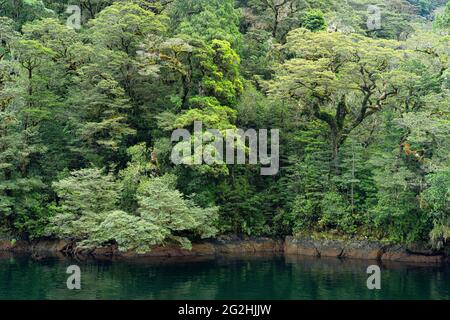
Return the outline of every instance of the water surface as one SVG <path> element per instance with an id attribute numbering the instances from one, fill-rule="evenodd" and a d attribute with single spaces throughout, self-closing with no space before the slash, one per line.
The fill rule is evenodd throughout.
<path id="1" fill-rule="evenodd" d="M 276 256 L 201 258 L 142 258 L 130 260 L 78 260 L 66 258 L 54 258 L 34 259 L 29 256 L 5 254 L 0 254 L 0 299 L 187 299 L 231 299 L 235 300 L 256 299 L 398 299 L 450 299 L 450 269 L 448 265 L 415 265 L 392 263 L 381 265 L 381 290 L 368 290 L 366 285 L 367 277 L 366 270 L 369 265 L 378 263 L 374 261 L 329 259 L 294 256 Z M 68 290 L 66 286 L 66 268 L 74 263 L 81 268 L 81 290 Z"/>

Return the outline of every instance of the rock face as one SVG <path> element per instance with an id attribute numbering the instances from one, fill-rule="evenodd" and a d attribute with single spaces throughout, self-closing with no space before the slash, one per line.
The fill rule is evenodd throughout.
<path id="1" fill-rule="evenodd" d="M 63 252 L 65 249 L 69 244 L 69 242 L 64 240 L 41 240 L 36 242 L 32 243 L 32 247 L 31 250 L 38 253 L 43 252 L 41 253 L 50 252 Z"/>
<path id="2" fill-rule="evenodd" d="M 337 240 L 315 239 L 308 237 L 286 237 L 285 241 L 267 238 L 242 238 L 235 236 L 221 236 L 217 240 L 194 243 L 191 250 L 186 250 L 174 245 L 160 246 L 154 248 L 146 254 L 138 254 L 134 252 L 120 252 L 115 244 L 89 251 L 83 250 L 76 250 L 71 242 L 62 240 L 42 240 L 31 242 L 21 240 L 14 242 L 10 240 L 0 240 L 0 252 L 4 251 L 30 253 L 39 255 L 75 252 L 82 255 L 92 255 L 98 257 L 108 257 L 113 256 L 130 258 L 135 257 L 203 257 L 221 255 L 235 255 L 278 254 L 282 253 L 293 256 L 300 255 L 314 257 L 327 257 L 406 262 L 423 263 L 438 263 L 449 260 L 447 256 L 432 251 L 428 248 L 416 245 L 404 247 L 399 245 L 391 246 L 365 240 Z"/>
<path id="3" fill-rule="evenodd" d="M 284 248 L 284 252 L 287 254 L 295 254 L 309 256 L 315 256 L 319 257 L 321 255 L 320 251 L 316 248 L 316 242 L 310 238 L 304 238 L 296 239 L 292 237 L 286 237 Z"/>
<path id="4" fill-rule="evenodd" d="M 442 263 L 447 258 L 443 255 L 436 254 L 430 251 L 415 252 L 408 248 L 406 248 L 396 245 L 397 246 L 392 246 L 386 249 L 381 258 L 382 261 L 390 261 L 407 262 L 430 263 Z"/>
<path id="5" fill-rule="evenodd" d="M 42 240 L 34 242 L 20 241 L 13 242 L 10 240 L 0 240 L 0 251 L 23 252 L 27 252 L 39 254 L 62 252 L 77 252 L 77 254 L 99 256 L 113 256 L 134 257 L 138 256 L 151 257 L 168 257 L 201 256 L 207 256 L 231 254 L 275 253 L 282 253 L 284 249 L 282 240 L 277 240 L 266 238 L 241 238 L 234 236 L 221 236 L 217 240 L 205 242 L 193 243 L 191 250 L 183 249 L 175 245 L 159 246 L 153 248 L 150 252 L 143 254 L 138 254 L 134 252 L 121 252 L 116 245 L 112 245 L 92 250 L 76 250 L 71 242 L 63 240 Z"/>
<path id="6" fill-rule="evenodd" d="M 31 251 L 31 247 L 29 242 L 21 240 L 15 241 L 14 242 L 10 240 L 0 240 L 0 251 L 7 251 L 22 252 L 26 252 Z"/>
<path id="7" fill-rule="evenodd" d="M 365 240 L 358 241 L 352 240 L 354 241 L 347 241 L 344 248 L 343 252 L 342 257 L 360 259 L 379 260 L 383 254 L 385 248 L 382 244 Z"/>
<path id="8" fill-rule="evenodd" d="M 309 237 L 293 238 L 295 237 L 286 237 L 285 244 L 285 253 L 290 254 L 298 254 L 312 256 L 347 258 L 370 259 L 380 259 L 384 249 L 382 245 L 364 240 L 360 241 L 325 240 L 327 239 L 316 240 Z"/>
<path id="9" fill-rule="evenodd" d="M 444 255 L 416 245 L 405 247 L 399 245 L 391 246 L 365 240 L 323 240 L 325 239 L 316 240 L 309 237 L 302 237 L 298 238 L 290 237 L 286 237 L 284 253 L 289 254 L 294 254 L 310 256 L 361 259 L 373 260 L 406 262 L 423 263 L 440 263 L 447 259 Z"/>
<path id="10" fill-rule="evenodd" d="M 243 239 L 236 237 L 219 237 L 217 240 L 209 242 L 193 243 L 191 250 L 182 249 L 176 246 L 155 247 L 149 252 L 139 256 L 164 257 L 200 256 L 222 255 L 231 254 L 237 254 L 270 253 L 279 253 L 283 252 L 283 241 L 266 238 L 247 238 Z M 136 254 L 132 252 L 122 253 L 117 252 L 117 254 L 129 257 L 136 256 Z"/>
<path id="11" fill-rule="evenodd" d="M 116 246 L 110 246 L 102 248 L 98 248 L 88 253 L 95 256 L 100 256 L 147 257 L 181 257 L 204 256 L 222 255 L 231 254 L 237 254 L 270 253 L 279 253 L 283 252 L 283 241 L 266 238 L 247 238 L 243 239 L 231 236 L 223 236 L 213 241 L 207 242 L 193 243 L 191 250 L 183 249 L 175 245 L 159 246 L 153 248 L 150 252 L 143 254 L 138 254 L 134 252 L 120 252 Z"/>
<path id="12" fill-rule="evenodd" d="M 283 242 L 282 240 L 276 240 L 268 238 L 252 238 L 242 239 L 238 237 L 234 236 L 221 236 L 214 242 L 215 254 L 230 254 L 253 253 L 262 253 L 266 252 L 275 253 L 280 253 L 284 251 Z"/>
<path id="13" fill-rule="evenodd" d="M 62 240 L 47 240 L 31 241 L 31 242 L 23 240 L 14 241 L 8 240 L 0 240 L 0 251 L 28 252 L 42 253 L 49 252 L 59 252 L 63 251 L 66 246 L 67 246 L 69 242 Z"/>
<path id="14" fill-rule="evenodd" d="M 213 244 L 209 243 L 198 243 L 192 245 L 192 249 L 190 250 L 183 249 L 177 246 L 173 245 L 169 245 L 164 247 L 160 246 L 153 248 L 150 252 L 143 254 L 138 255 L 134 252 L 126 252 L 124 253 L 116 250 L 115 254 L 120 256 L 129 257 L 141 256 L 148 257 L 183 257 L 202 256 L 215 255 L 215 248 Z"/>

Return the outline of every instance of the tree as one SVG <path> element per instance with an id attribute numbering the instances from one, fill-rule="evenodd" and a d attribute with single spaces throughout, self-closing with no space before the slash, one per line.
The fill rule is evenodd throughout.
<path id="1" fill-rule="evenodd" d="M 141 183 L 158 174 L 158 163 L 154 160 L 152 160 L 152 152 L 148 149 L 144 143 L 142 143 L 128 148 L 127 153 L 131 159 L 127 164 L 126 168 L 120 171 L 119 176 L 121 178 L 122 190 L 122 196 L 121 198 L 122 206 L 126 211 L 131 212 L 137 211 L 138 206 L 137 197 L 137 191 Z"/>
<path id="2" fill-rule="evenodd" d="M 150 11 L 148 11 L 133 3 L 122 3 L 118 2 L 106 8 L 99 13 L 96 19 L 90 21 L 89 23 L 92 39 L 95 43 L 111 50 L 120 50 L 130 55 L 135 55 L 140 43 L 148 33 L 159 33 L 164 30 L 163 18 L 154 14 Z"/>
<path id="3" fill-rule="evenodd" d="M 224 233 L 279 237 L 296 233 L 376 238 L 398 243 L 429 241 L 437 251 L 448 246 L 447 172 L 449 143 L 448 134 L 449 68 L 448 1 L 438 0 L 119 0 L 0 0 L 0 129 L 0 230 L 15 237 L 34 238 L 46 235 L 74 240 L 79 248 L 89 249 L 116 244 L 120 250 L 149 251 L 155 246 L 176 243 L 188 248 L 191 241 Z M 218 129 L 222 137 L 237 129 L 280 129 L 279 173 L 275 176 L 261 176 L 259 165 L 219 163 L 221 143 L 209 129 Z M 173 165 L 171 134 L 176 128 L 192 132 L 198 121 L 202 121 L 202 145 L 196 144 L 199 134 L 183 141 L 186 160 L 213 160 L 199 165 Z M 83 27 L 79 30 L 66 27 L 67 5 L 81 6 Z M 370 24 L 369 5 L 377 5 L 381 15 L 381 28 Z M 237 142 L 235 149 L 248 153 L 250 146 Z"/>
<path id="4" fill-rule="evenodd" d="M 448 182 L 450 178 L 450 173 L 448 165 L 444 170 L 431 174 L 426 177 L 430 187 L 423 192 L 423 197 L 427 205 L 433 221 L 433 228 L 430 234 L 431 242 L 435 248 L 440 249 L 443 247 L 450 237 L 450 189 L 448 185 Z"/>
<path id="5" fill-rule="evenodd" d="M 39 148 L 31 142 L 36 134 L 35 130 L 29 129 L 23 131 L 21 117 L 10 109 L 0 111 L 0 225 L 15 234 L 30 236 L 37 236 L 42 235 L 42 223 L 45 223 L 45 214 L 42 203 L 43 198 L 41 195 L 44 185 L 40 177 L 30 174 L 29 169 L 32 158 L 39 154 Z"/>
<path id="6" fill-rule="evenodd" d="M 56 212 L 50 219 L 48 232 L 62 238 L 70 238 L 76 240 L 82 240 L 89 237 L 92 233 L 104 219 L 106 213 L 115 209 L 119 199 L 119 189 L 112 175 L 103 175 L 102 170 L 95 168 L 72 171 L 68 176 L 54 183 L 53 186 L 58 196 L 58 202 L 52 209 Z"/>
<path id="7" fill-rule="evenodd" d="M 107 163 L 117 156 L 116 153 L 123 148 L 122 144 L 124 139 L 135 134 L 135 130 L 132 129 L 127 118 L 127 111 L 131 108 L 124 91 L 116 81 L 107 73 L 98 72 L 97 65 L 83 67 L 81 70 L 83 76 L 79 79 L 77 88 L 73 90 L 68 100 L 75 109 L 76 113 L 73 116 L 72 121 L 76 121 L 73 125 L 80 140 L 78 143 L 82 145 L 82 149 L 80 150 L 85 158 L 99 165 Z"/>
<path id="8" fill-rule="evenodd" d="M 138 253 L 148 253 L 156 245 L 163 244 L 165 239 L 169 236 L 167 229 L 161 229 L 156 225 L 145 220 L 140 217 L 118 210 L 107 213 L 103 221 L 95 229 L 91 231 L 89 237 L 79 243 L 80 248 L 90 249 L 103 246 L 112 243 L 116 243 L 120 251 L 132 251 Z"/>
<path id="9" fill-rule="evenodd" d="M 183 34 L 188 35 L 196 39 L 200 39 L 209 42 L 215 39 L 228 41 L 234 48 L 240 46 L 241 36 L 239 29 L 239 23 L 240 13 L 234 6 L 235 0 L 175 0 L 171 7 L 168 14 L 171 19 L 171 23 L 173 32 L 172 35 L 178 36 Z"/>
<path id="10" fill-rule="evenodd" d="M 31 125 L 29 118 L 30 111 L 29 104 L 32 100 L 30 96 L 32 83 L 29 77 L 23 79 L 20 73 L 20 64 L 12 60 L 18 53 L 13 51 L 18 45 L 20 35 L 13 30 L 13 24 L 10 19 L 0 18 L 1 41 L 0 56 L 0 226 L 16 236 L 32 237 L 42 235 L 43 227 L 45 223 L 46 214 L 43 202 L 45 198 L 43 194 L 44 186 L 40 172 L 35 173 L 36 166 L 34 160 L 39 158 L 45 150 L 45 145 L 40 145 L 38 127 Z M 36 43 L 29 44 L 23 43 L 23 50 L 20 54 L 21 58 L 20 62 L 25 64 L 30 70 L 34 70 L 41 61 L 39 55 L 41 47 L 37 46 L 39 52 L 35 52 L 37 56 L 33 58 L 31 54 Z"/>
<path id="11" fill-rule="evenodd" d="M 0 17 L 0 57 L 2 59 L 7 55 L 11 56 L 11 45 L 13 42 L 19 35 L 14 29 L 14 21 L 6 17 Z"/>
<path id="12" fill-rule="evenodd" d="M 311 31 L 322 31 L 326 29 L 326 24 L 325 19 L 323 13 L 319 10 L 311 10 L 306 13 L 305 19 L 304 17 L 303 27 Z"/>
<path id="13" fill-rule="evenodd" d="M 78 0 L 73 3 L 79 4 L 79 5 L 81 9 L 83 13 L 84 11 L 84 19 L 86 20 L 95 18 L 96 15 L 104 9 L 104 8 L 113 3 L 113 1 L 111 0 Z"/>
<path id="14" fill-rule="evenodd" d="M 26 22 L 41 18 L 52 16 L 54 15 L 54 12 L 46 8 L 42 0 L 4 0 L 0 2 L 0 11 L 4 17 L 8 17 L 14 20 L 17 31 Z"/>
<path id="15" fill-rule="evenodd" d="M 331 161 L 334 172 L 338 171 L 338 162 L 339 150 L 348 137 L 350 133 L 369 117 L 379 111 L 388 103 L 390 98 L 397 95 L 400 89 L 398 79 L 404 75 L 393 67 L 402 60 L 400 45 L 394 41 L 374 40 L 355 35 L 346 35 L 338 33 L 313 33 L 304 29 L 297 29 L 290 34 L 284 47 L 287 53 L 287 59 L 277 67 L 277 73 L 274 80 L 269 85 L 271 94 L 278 95 L 287 99 L 292 99 L 298 103 L 314 117 L 324 122 L 329 126 L 330 134 L 330 142 L 332 153 Z"/>
<path id="16" fill-rule="evenodd" d="M 301 0 L 250 0 L 248 3 L 248 7 L 257 15 L 254 23 L 252 24 L 257 25 L 256 20 L 261 25 L 267 28 L 270 32 L 273 38 L 280 40 L 283 42 L 286 35 L 292 30 L 302 26 L 308 28 L 301 20 L 305 20 L 302 16 L 304 12 L 307 12 L 306 19 L 311 24 L 312 19 L 317 19 L 324 23 L 323 16 L 321 20 L 319 12 L 322 10 L 327 11 L 330 7 L 332 1 L 324 0 L 319 1 Z"/>
<path id="17" fill-rule="evenodd" d="M 217 217 L 217 208 L 213 207 L 207 208 L 201 208 L 195 205 L 193 201 L 189 199 L 184 199 L 183 195 L 175 188 L 176 176 L 165 175 L 165 176 L 151 179 L 142 183 L 137 192 L 137 197 L 139 205 L 138 212 L 142 218 L 162 228 L 167 230 L 170 235 L 167 239 L 178 242 L 184 247 L 190 248 L 190 241 L 179 233 L 184 231 L 188 231 L 201 238 L 208 238 L 214 236 L 217 232 L 215 225 Z"/>
<path id="18" fill-rule="evenodd" d="M 145 162 L 149 161 L 147 152 L 143 145 L 139 145 L 129 150 L 133 157 L 128 168 L 121 172 L 122 181 L 116 181 L 112 174 L 104 175 L 100 169 L 95 168 L 73 171 L 66 177 L 52 184 L 58 196 L 58 202 L 51 208 L 55 214 L 50 218 L 47 230 L 48 234 L 61 238 L 69 238 L 76 242 L 81 249 L 91 249 L 112 243 L 117 243 L 122 251 L 133 250 L 143 253 L 151 250 L 152 246 L 164 244 L 170 242 L 179 244 L 185 248 L 190 248 L 190 241 L 188 236 L 194 237 L 207 238 L 214 236 L 217 232 L 215 225 L 217 217 L 217 208 L 213 207 L 205 208 L 198 207 L 191 199 L 186 199 L 175 187 L 176 178 L 168 174 L 161 177 L 154 177 L 144 168 Z M 119 209 L 120 198 L 132 200 L 127 202 L 123 202 L 130 211 L 126 212 Z M 131 182 L 136 184 L 137 188 L 132 188 Z M 132 205 L 133 200 L 137 202 L 136 206 Z"/>
<path id="19" fill-rule="evenodd" d="M 385 239 L 398 243 L 410 243 L 421 239 L 426 229 L 427 221 L 426 217 L 418 209 L 418 203 L 416 193 L 414 187 L 419 182 L 420 178 L 415 175 L 413 170 L 402 163 L 402 159 L 395 156 L 395 150 L 393 152 L 381 155 L 372 159 L 376 168 L 374 177 L 378 191 L 376 196 L 377 200 L 376 205 L 370 208 L 369 212 L 375 227 L 373 231 L 379 232 L 378 236 Z"/>
<path id="20" fill-rule="evenodd" d="M 33 98 L 33 72 L 40 66 L 44 63 L 47 58 L 51 57 L 55 53 L 50 49 L 45 47 L 39 42 L 35 40 L 19 39 L 14 43 L 13 47 L 14 53 L 22 67 L 26 70 L 27 74 L 28 86 L 27 90 L 28 96 L 28 104 L 30 109 L 32 108 L 35 102 Z M 29 125 L 25 122 L 25 126 Z"/>
<path id="21" fill-rule="evenodd" d="M 447 3 L 446 7 L 445 8 L 442 13 L 437 16 L 434 23 L 435 27 L 443 32 L 448 35 L 450 31 L 450 3 Z"/>
<path id="22" fill-rule="evenodd" d="M 202 122 L 203 129 L 218 129 L 224 136 L 227 129 L 235 129 L 236 113 L 234 109 L 243 90 L 243 83 L 239 72 L 240 58 L 227 41 L 221 40 L 213 40 L 210 46 L 200 42 L 199 47 L 193 49 L 193 53 L 188 60 L 189 66 L 180 70 L 183 78 L 188 73 L 189 82 L 183 81 L 185 87 L 182 93 L 181 103 L 186 100 L 186 104 L 180 105 L 183 109 L 174 114 L 174 112 L 163 112 L 158 117 L 160 127 L 166 130 L 173 130 L 179 128 L 193 128 L 195 120 Z M 228 172 L 225 164 L 205 165 L 195 166 L 194 170 L 199 170 L 203 173 L 210 173 L 214 175 L 220 175 Z M 193 152 L 197 155 L 201 152 L 200 148 Z"/>

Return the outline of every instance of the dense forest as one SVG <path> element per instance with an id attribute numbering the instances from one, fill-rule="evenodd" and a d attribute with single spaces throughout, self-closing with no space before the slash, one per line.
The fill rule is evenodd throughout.
<path id="1" fill-rule="evenodd" d="M 81 247 L 91 248 L 116 243 L 121 250 L 149 251 L 153 245 L 176 243 L 189 249 L 192 241 L 227 234 L 276 237 L 295 235 L 364 238 L 402 244 L 421 241 L 441 250 L 450 238 L 450 68 L 450 2 L 441 0 L 0 0 L 0 234 L 15 239 L 58 238 L 75 240 Z M 279 129 L 279 171 L 274 175 L 260 175 L 261 164 L 212 163 L 175 165 L 170 159 L 175 144 L 170 137 L 175 129 L 192 130 L 196 121 L 221 132 L 238 129 Z M 251 145 L 244 145 L 245 152 L 251 153 Z"/>

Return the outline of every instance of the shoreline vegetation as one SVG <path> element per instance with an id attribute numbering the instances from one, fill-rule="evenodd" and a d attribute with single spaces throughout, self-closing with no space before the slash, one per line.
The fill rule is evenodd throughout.
<path id="1" fill-rule="evenodd" d="M 284 239 L 272 239 L 264 237 L 252 237 L 222 236 L 213 240 L 193 243 L 191 249 L 183 249 L 175 244 L 163 246 L 156 246 L 146 253 L 139 253 L 131 251 L 120 251 L 117 246 L 113 244 L 103 247 L 89 250 L 76 247 L 74 242 L 67 240 L 55 240 L 43 239 L 31 241 L 24 241 L 0 240 L 0 252 L 21 253 L 29 254 L 38 259 L 47 256 L 54 256 L 103 258 L 107 257 L 131 259 L 143 257 L 169 257 L 173 258 L 215 256 L 219 257 L 233 255 L 257 256 L 263 254 L 276 254 L 298 256 L 367 260 L 388 261 L 411 263 L 435 264 L 450 263 L 450 255 L 444 250 L 437 251 L 424 244 L 413 244 L 406 246 L 382 243 L 376 241 L 349 239 L 327 239 L 308 236 L 294 237 L 288 237 Z"/>
<path id="2" fill-rule="evenodd" d="M 443 0 L 17 0 L 0 2 L 0 235 L 9 235 L 1 246 L 9 250 L 29 250 L 47 246 L 71 253 L 107 253 L 154 254 L 168 242 L 178 254 L 208 250 L 276 250 L 275 240 L 253 241 L 244 239 L 283 239 L 280 251 L 309 255 L 395 259 L 440 260 L 450 245 L 450 1 Z M 224 138 L 226 131 L 273 132 L 265 145 L 248 136 L 229 149 L 247 157 L 244 161 L 216 162 L 216 156 L 225 150 L 206 128 L 216 130 Z M 262 175 L 267 154 L 277 154 L 274 175 Z M 193 133 L 198 122 L 202 129 L 175 147 L 174 132 Z M 177 165 L 170 156 L 179 149 L 192 151 Z M 228 234 L 249 236 L 231 243 Z M 297 235 L 329 235 L 323 236 L 288 238 Z"/>

